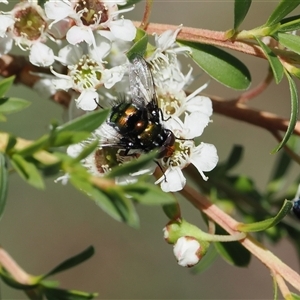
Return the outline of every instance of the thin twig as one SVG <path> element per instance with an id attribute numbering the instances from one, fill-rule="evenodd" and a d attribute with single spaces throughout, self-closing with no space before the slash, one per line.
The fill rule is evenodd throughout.
<path id="1" fill-rule="evenodd" d="M 272 70 L 269 67 L 268 72 L 268 73 L 265 79 L 256 86 L 248 91 L 245 92 L 240 95 L 238 100 L 236 100 L 240 103 L 245 103 L 249 100 L 254 98 L 260 94 L 269 86 L 273 79 L 274 78 Z"/>
<path id="2" fill-rule="evenodd" d="M 284 263 L 270 251 L 255 239 L 251 235 L 247 234 L 247 237 L 239 242 L 263 263 L 268 268 L 276 274 L 280 274 L 282 277 L 299 291 L 300 291 L 300 275 Z M 189 186 L 185 186 L 181 193 L 185 198 L 193 204 L 196 208 L 200 210 L 213 220 L 229 233 L 232 234 L 237 234 L 236 228 L 239 223 L 221 210 L 215 205 L 210 202 L 205 196 L 201 195 L 196 191 Z"/>
<path id="3" fill-rule="evenodd" d="M 140 25 L 139 24 L 139 28 L 146 30 L 149 23 L 151 12 L 152 8 L 153 0 L 146 0 L 145 8 L 143 18 Z"/>
<path id="4" fill-rule="evenodd" d="M 23 270 L 13 259 L 3 248 L 0 248 L 0 265 L 5 268 L 16 281 L 22 284 L 26 284 L 26 285 L 30 284 L 30 275 Z"/>

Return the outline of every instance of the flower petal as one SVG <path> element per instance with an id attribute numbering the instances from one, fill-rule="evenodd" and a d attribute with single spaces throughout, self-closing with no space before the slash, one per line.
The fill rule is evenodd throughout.
<path id="1" fill-rule="evenodd" d="M 30 62 L 34 65 L 42 67 L 46 67 L 52 65 L 54 62 L 54 55 L 53 50 L 49 47 L 42 43 L 35 43 L 31 48 L 29 58 Z"/>
<path id="2" fill-rule="evenodd" d="M 136 34 L 136 28 L 133 24 L 132 21 L 124 19 L 118 19 L 120 20 L 115 20 L 110 22 L 109 26 L 110 30 L 116 38 L 118 38 L 125 41 L 131 41 L 135 38 Z"/>
<path id="3" fill-rule="evenodd" d="M 217 151 L 215 146 L 211 144 L 206 143 L 202 143 L 195 148 L 194 149 L 192 155 L 191 153 L 190 161 L 197 169 L 205 181 L 206 180 L 209 179 L 202 173 L 205 171 L 210 171 L 217 165 L 218 159 Z"/>
<path id="4" fill-rule="evenodd" d="M 190 237 L 186 237 L 184 236 L 179 238 L 174 246 L 173 251 L 179 265 L 185 267 L 189 267 L 193 266 L 198 263 L 200 259 L 198 255 L 199 252 L 201 247 L 199 242 L 195 239 Z"/>
<path id="5" fill-rule="evenodd" d="M 82 109 L 83 110 L 88 111 L 92 111 L 96 109 L 99 98 L 99 96 L 97 92 L 88 90 L 84 90 L 76 101 L 76 103 L 77 107 Z"/>
<path id="6" fill-rule="evenodd" d="M 186 179 L 183 175 L 182 170 L 178 167 L 174 167 L 176 168 L 169 168 L 165 173 L 156 183 L 160 182 L 161 181 L 161 187 L 164 192 L 174 192 L 182 190 L 186 183 Z"/>
<path id="7" fill-rule="evenodd" d="M 94 37 L 91 28 L 87 26 L 72 26 L 67 33 L 66 38 L 69 43 L 73 45 L 75 45 L 81 42 L 85 41 L 88 45 L 92 45 L 94 42 Z"/>

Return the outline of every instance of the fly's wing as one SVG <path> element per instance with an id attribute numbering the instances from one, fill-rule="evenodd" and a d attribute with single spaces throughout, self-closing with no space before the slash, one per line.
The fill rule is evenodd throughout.
<path id="1" fill-rule="evenodd" d="M 127 137 L 122 136 L 121 134 L 117 132 L 114 128 L 107 123 L 103 123 L 99 129 L 98 128 L 97 136 L 100 137 L 100 147 L 104 148 L 105 147 L 115 148 L 127 150 L 140 150 L 140 146 L 134 146 L 134 141 L 133 141 Z"/>
<path id="2" fill-rule="evenodd" d="M 138 106 L 142 107 L 146 107 L 150 102 L 153 106 L 157 107 L 156 93 L 155 92 L 153 79 L 151 71 L 148 66 L 145 60 L 140 56 L 138 55 L 133 58 L 130 66 L 129 75 L 129 81 L 132 99 L 132 102 Z"/>

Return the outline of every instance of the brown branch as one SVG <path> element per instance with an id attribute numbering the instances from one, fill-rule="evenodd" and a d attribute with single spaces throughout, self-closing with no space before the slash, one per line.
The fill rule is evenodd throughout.
<path id="1" fill-rule="evenodd" d="M 187 41 L 196 42 L 218 46 L 234 50 L 257 57 L 266 58 L 263 52 L 259 46 L 254 44 L 244 42 L 227 40 L 225 33 L 226 32 L 208 30 L 189 27 L 182 27 L 181 31 L 177 34 L 177 39 Z M 167 30 L 175 30 L 179 27 L 174 25 L 164 24 L 150 23 L 147 28 L 147 34 L 161 34 Z M 138 22 L 134 22 L 135 27 L 139 25 Z"/>
<path id="2" fill-rule="evenodd" d="M 149 23 L 151 11 L 152 9 L 153 0 L 147 0 L 145 6 L 145 8 L 143 18 L 140 25 L 139 24 L 139 28 L 146 30 L 147 27 Z"/>
<path id="3" fill-rule="evenodd" d="M 289 120 L 280 117 L 275 114 L 269 112 L 257 110 L 248 107 L 244 104 L 233 101 L 227 101 L 222 99 L 215 96 L 208 96 L 212 100 L 214 112 L 238 120 L 243 121 L 256 126 L 272 131 L 277 130 L 281 131 L 286 132 L 289 124 Z M 298 121 L 296 125 L 293 133 L 300 136 L 300 122 Z"/>

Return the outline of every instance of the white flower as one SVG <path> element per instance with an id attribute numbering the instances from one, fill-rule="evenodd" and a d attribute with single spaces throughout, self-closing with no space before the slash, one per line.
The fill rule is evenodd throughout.
<path id="1" fill-rule="evenodd" d="M 156 184 L 160 183 L 163 191 L 168 192 L 175 192 L 181 190 L 186 185 L 186 180 L 182 172 L 182 170 L 190 164 L 194 165 L 204 180 L 208 179 L 204 173 L 212 170 L 217 165 L 218 159 L 217 151 L 214 145 L 201 142 L 197 147 L 193 139 L 200 133 L 198 127 L 205 125 L 200 123 L 199 122 L 199 117 L 197 112 L 191 114 L 190 115 L 186 114 L 184 123 L 178 118 L 172 118 L 166 122 L 168 129 L 172 130 L 175 136 L 175 143 L 173 146 L 173 150 L 172 154 L 161 159 L 160 162 L 161 166 L 167 169 L 162 177 L 157 180 Z"/>
<path id="2" fill-rule="evenodd" d="M 185 267 L 190 267 L 196 265 L 199 261 L 201 257 L 200 253 L 201 247 L 200 243 L 195 239 L 191 237 L 180 237 L 175 244 L 173 250 L 173 252 L 176 258 L 179 265 Z"/>
<path id="3" fill-rule="evenodd" d="M 178 53 L 183 53 L 190 52 L 190 48 L 188 47 L 183 47 L 179 46 L 174 42 L 176 42 L 176 38 L 178 34 L 182 27 L 182 25 L 181 25 L 175 30 L 168 30 L 164 32 L 159 36 L 156 34 L 154 34 L 155 38 L 155 44 L 156 48 L 149 58 L 149 60 L 155 60 L 161 58 L 165 59 L 163 58 L 168 55 L 166 54 L 172 55 Z"/>
<path id="4" fill-rule="evenodd" d="M 116 37 L 127 41 L 131 41 L 135 38 L 136 28 L 130 20 L 126 20 L 122 18 L 116 21 L 116 17 L 121 13 L 129 11 L 133 9 L 133 7 L 122 10 L 118 10 L 117 4 L 124 4 L 124 1 L 112 1 L 96 0 L 91 3 L 88 1 L 83 2 L 79 1 L 51 1 L 51 0 L 45 3 L 45 13 L 49 19 L 53 20 L 50 26 L 64 19 L 69 18 L 75 23 L 69 30 L 66 35 L 66 38 L 69 43 L 73 45 L 77 44 L 83 41 L 90 45 L 96 46 L 93 32 L 103 29 L 109 29 Z"/>
<path id="5" fill-rule="evenodd" d="M 71 88 L 81 94 L 76 101 L 77 107 L 87 111 L 94 110 L 97 106 L 99 96 L 97 92 L 98 88 L 102 87 L 111 88 L 117 82 L 121 81 L 127 68 L 127 65 L 113 67 L 109 69 L 105 68 L 104 58 L 109 52 L 111 48 L 111 42 L 100 34 L 95 35 L 96 47 L 89 48 L 86 44 L 76 45 L 68 45 L 61 49 L 56 59 L 68 68 L 68 75 L 62 74 L 52 70 L 52 73 L 59 79 L 53 80 L 53 82 L 57 89 L 62 89 L 67 90 Z"/>

